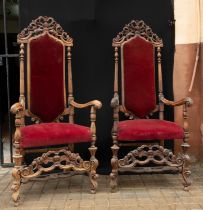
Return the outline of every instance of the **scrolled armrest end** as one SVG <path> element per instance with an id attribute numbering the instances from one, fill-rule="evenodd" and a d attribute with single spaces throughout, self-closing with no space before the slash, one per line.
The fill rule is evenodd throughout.
<path id="1" fill-rule="evenodd" d="M 93 99 L 92 104 L 96 109 L 101 109 L 102 105 L 102 103 L 98 100 L 94 100 Z"/>
<path id="2" fill-rule="evenodd" d="M 10 109 L 10 111 L 12 114 L 16 114 L 20 111 L 23 111 L 23 107 L 21 103 L 17 102 L 18 103 L 13 104 Z"/>
<path id="3" fill-rule="evenodd" d="M 193 105 L 193 101 L 190 97 L 186 97 L 185 100 L 185 104 L 186 102 L 187 106 L 192 106 Z"/>
<path id="4" fill-rule="evenodd" d="M 114 95 L 114 96 L 111 101 L 111 107 L 114 108 L 117 106 L 119 106 L 119 96 L 118 95 Z"/>

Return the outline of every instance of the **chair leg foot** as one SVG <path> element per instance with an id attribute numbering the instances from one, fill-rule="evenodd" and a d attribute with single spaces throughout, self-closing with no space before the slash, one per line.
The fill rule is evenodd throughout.
<path id="1" fill-rule="evenodd" d="M 91 152 L 90 165 L 91 163 L 89 175 L 90 181 L 90 191 L 93 195 L 95 193 L 98 186 L 98 184 L 97 180 L 99 176 L 98 175 L 96 172 L 96 170 L 98 166 L 98 161 L 95 156 L 95 155 L 97 148 L 98 147 L 92 146 L 89 148 L 90 154 Z"/>
<path id="2" fill-rule="evenodd" d="M 188 135 L 186 132 L 185 136 L 187 137 L 185 137 L 183 142 L 181 146 L 182 148 L 182 153 L 181 157 L 182 161 L 181 172 L 183 179 L 183 186 L 185 191 L 188 191 L 191 184 L 192 183 L 191 180 L 190 175 L 191 177 L 191 172 L 189 168 L 191 162 L 190 157 L 187 152 L 190 146 L 188 143 Z"/>
<path id="3" fill-rule="evenodd" d="M 96 193 L 96 190 L 98 186 L 97 178 L 98 180 L 98 174 L 95 173 L 97 172 L 93 173 L 91 171 L 89 175 L 90 179 L 90 191 L 92 194 Z"/>
<path id="4" fill-rule="evenodd" d="M 110 182 L 111 192 L 115 192 L 117 188 L 117 184 L 118 170 L 118 159 L 117 155 L 119 148 L 118 146 L 114 144 L 111 148 L 112 150 L 113 156 L 111 160 L 112 170 L 112 171 L 110 175 Z"/>
<path id="5" fill-rule="evenodd" d="M 19 197 L 20 191 L 21 179 L 20 170 L 16 168 L 14 168 L 12 172 L 13 180 L 14 178 L 13 183 L 11 187 L 12 192 L 13 191 L 12 196 L 13 202 L 14 200 L 14 205 L 17 206 L 18 206 L 19 202 L 20 196 Z"/>
<path id="6" fill-rule="evenodd" d="M 189 186 L 191 185 L 192 182 L 191 181 L 190 175 L 191 177 L 191 171 L 189 169 L 190 158 L 189 155 L 185 154 L 184 155 L 184 161 L 181 169 L 181 173 L 183 178 L 183 186 L 185 191 L 188 191 L 189 190 Z"/>
<path id="7" fill-rule="evenodd" d="M 116 172 L 112 172 L 110 175 L 110 182 L 111 192 L 116 192 L 117 188 L 117 178 L 118 174 Z"/>

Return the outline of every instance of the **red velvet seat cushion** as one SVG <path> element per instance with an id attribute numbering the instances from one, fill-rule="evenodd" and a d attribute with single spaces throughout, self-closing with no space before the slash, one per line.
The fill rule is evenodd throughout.
<path id="1" fill-rule="evenodd" d="M 137 140 L 149 140 L 168 139 L 183 139 L 184 135 L 184 132 L 182 127 L 181 127 L 177 124 L 173 122 L 163 120 L 151 119 L 140 119 L 136 120 L 130 120 L 122 121 L 118 123 L 118 140 L 122 141 L 130 140 L 128 141 Z"/>
<path id="2" fill-rule="evenodd" d="M 40 147 L 45 146 L 60 145 L 71 143 L 87 142 L 91 141 L 91 132 L 89 127 L 87 127 L 75 124 L 63 123 L 40 123 L 42 124 L 38 124 L 26 126 L 21 128 L 21 141 L 20 146 L 23 148 L 29 148 Z"/>

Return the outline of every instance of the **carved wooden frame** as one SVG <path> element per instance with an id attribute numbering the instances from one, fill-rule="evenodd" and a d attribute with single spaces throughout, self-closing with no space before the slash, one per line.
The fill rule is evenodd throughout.
<path id="1" fill-rule="evenodd" d="M 74 101 L 73 92 L 71 58 L 71 48 L 73 45 L 73 40 L 52 17 L 41 16 L 31 22 L 28 27 L 24 29 L 18 34 L 17 39 L 20 46 L 20 93 L 19 102 L 14 104 L 11 108 L 11 112 L 15 115 L 15 122 L 16 130 L 14 136 L 14 142 L 13 144 L 15 149 L 13 157 L 15 165 L 12 174 L 14 180 L 12 187 L 13 192 L 12 197 L 16 205 L 18 205 L 20 189 L 21 184 L 23 179 L 31 179 L 40 175 L 45 172 L 49 172 L 57 168 L 62 170 L 67 173 L 68 171 L 84 172 L 89 174 L 90 182 L 90 192 L 95 193 L 97 186 L 97 178 L 96 169 L 98 165 L 98 161 L 95 156 L 97 148 L 95 145 L 96 139 L 96 110 L 101 108 L 102 105 L 100 101 L 96 100 L 90 101 L 84 104 L 80 104 Z M 74 123 L 74 108 L 86 108 L 90 107 L 90 119 L 91 123 L 90 127 L 91 133 L 91 145 L 89 150 L 91 157 L 89 161 L 83 161 L 79 154 L 73 153 L 73 144 L 70 144 L 62 148 L 55 149 L 51 148 L 43 153 L 41 157 L 35 158 L 29 166 L 23 166 L 24 154 L 30 152 L 30 150 L 23 149 L 20 147 L 21 135 L 20 128 L 25 125 L 25 116 L 30 117 L 36 123 L 40 123 L 41 121 L 39 117 L 32 114 L 29 109 L 25 109 L 25 87 L 24 76 L 25 72 L 24 67 L 24 49 L 27 44 L 28 54 L 27 54 L 29 58 L 29 46 L 30 40 L 44 36 L 42 35 L 47 34 L 51 37 L 62 43 L 64 47 L 64 89 L 65 87 L 65 48 L 67 48 L 67 55 L 68 87 L 68 106 L 66 109 L 66 95 L 64 95 L 65 108 L 63 113 L 57 117 L 54 121 L 59 122 L 63 117 L 63 115 L 69 115 L 69 123 Z M 28 80 L 29 78 L 29 72 L 30 68 L 28 59 L 27 69 L 28 73 Z M 38 152 L 42 149 L 32 149 L 32 152 Z M 50 167 L 45 165 L 49 162 L 53 165 Z M 67 94 L 65 90 L 63 94 Z M 29 88 L 28 90 L 28 96 L 29 94 Z"/>
<path id="2" fill-rule="evenodd" d="M 173 172 L 175 167 L 181 172 L 183 179 L 183 186 L 186 191 L 191 184 L 190 175 L 191 173 L 189 169 L 190 158 L 187 152 L 189 147 L 188 141 L 189 137 L 189 132 L 187 119 L 188 117 L 187 108 L 193 104 L 192 99 L 188 98 L 181 99 L 181 100 L 176 102 L 170 101 L 164 98 L 163 92 L 161 58 L 161 47 L 163 47 L 163 42 L 152 30 L 149 26 L 147 26 L 143 20 L 132 20 L 129 24 L 125 25 L 122 31 L 113 39 L 112 44 L 114 48 L 115 71 L 114 80 L 114 96 L 111 101 L 111 105 L 113 109 L 113 125 L 112 132 L 113 146 L 111 147 L 113 155 L 111 160 L 112 170 L 110 177 L 111 180 L 110 183 L 112 191 L 116 190 L 117 185 L 117 181 L 118 171 L 124 171 L 145 172 L 157 172 L 157 167 L 150 168 L 150 170 L 146 170 L 146 167 L 140 167 L 140 166 L 148 164 L 149 162 L 158 165 L 159 167 L 159 172 L 164 172 L 167 167 Z M 153 45 L 157 50 L 158 72 L 158 90 L 159 102 L 155 109 L 150 115 L 155 112 L 159 111 L 159 119 L 162 120 L 164 119 L 164 105 L 177 106 L 183 105 L 183 116 L 184 122 L 183 126 L 184 132 L 184 137 L 182 145 L 182 153 L 177 157 L 168 150 L 164 149 L 163 140 L 160 140 L 160 143 L 156 145 L 142 145 L 138 147 L 134 150 L 130 152 L 122 159 L 118 159 L 118 151 L 121 146 L 128 146 L 128 143 L 119 143 L 117 139 L 117 133 L 119 118 L 119 112 L 123 112 L 125 115 L 131 119 L 136 119 L 137 117 L 132 113 L 127 110 L 123 101 L 120 106 L 118 87 L 118 74 L 119 68 L 118 64 L 119 56 L 119 48 L 122 48 L 123 44 L 129 40 L 134 38 L 138 36 L 143 39 L 153 44 Z M 122 83 L 121 91 L 123 96 L 124 94 L 123 85 Z M 132 144 L 132 142 L 129 142 L 130 146 L 137 146 L 137 144 Z M 121 72 L 121 81 L 123 81 L 123 72 Z M 155 159 L 158 155 L 159 161 Z M 145 160 L 140 159 L 140 157 L 144 158 Z M 160 170 L 160 166 L 164 166 L 161 168 Z"/>

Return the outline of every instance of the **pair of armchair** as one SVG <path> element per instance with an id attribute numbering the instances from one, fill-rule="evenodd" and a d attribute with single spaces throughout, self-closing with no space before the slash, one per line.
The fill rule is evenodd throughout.
<path id="1" fill-rule="evenodd" d="M 13 156 L 15 164 L 12 174 L 14 179 L 12 187 L 13 192 L 12 197 L 16 205 L 18 204 L 20 187 L 23 180 L 31 179 L 58 169 L 66 173 L 73 171 L 87 173 L 90 179 L 90 189 L 93 194 L 97 187 L 97 171 L 98 161 L 95 156 L 96 150 L 96 110 L 102 107 L 101 101 L 94 100 L 84 104 L 80 104 L 74 101 L 72 80 L 71 57 L 71 48 L 73 44 L 73 40 L 52 17 L 40 16 L 18 34 L 17 40 L 20 45 L 20 93 L 19 102 L 11 106 L 11 112 L 15 114 L 15 120 L 16 130 L 14 136 L 14 144 L 15 152 Z M 112 148 L 113 156 L 111 160 L 112 166 L 112 171 L 110 175 L 112 191 L 116 189 L 118 172 L 126 169 L 131 171 L 149 163 L 158 164 L 158 170 L 154 166 L 155 171 L 163 171 L 165 167 L 179 168 L 184 178 L 184 187 L 186 188 L 190 185 L 188 164 L 189 158 L 187 152 L 188 146 L 188 126 L 185 121 L 183 129 L 174 122 L 164 121 L 164 104 L 175 106 L 184 105 L 184 120 L 187 121 L 187 107 L 192 104 L 191 99 L 187 98 L 177 102 L 168 101 L 164 98 L 162 88 L 161 55 L 162 40 L 142 21 L 131 21 L 113 41 L 113 46 L 115 50 L 115 71 L 114 96 L 111 102 L 114 121 L 112 132 L 113 144 Z M 162 143 L 164 139 L 184 139 L 182 146 L 183 154 L 177 158 L 168 150 L 164 148 Z M 74 124 L 74 108 L 90 108 L 90 127 Z M 79 154 L 74 153 L 74 143 L 90 142 L 90 160 L 84 161 Z M 134 143 L 143 140 L 147 143 L 129 153 L 122 159 L 118 159 L 118 151 L 121 146 Z M 158 104 L 156 106 L 155 75 L 155 47 L 157 50 L 159 87 Z M 118 80 L 119 64 L 119 47 L 121 54 L 122 103 L 119 102 Z M 31 163 L 26 165 L 25 154 L 33 152 L 42 153 L 42 155 L 34 159 Z M 159 110 L 159 120 L 142 119 Z M 119 121 L 119 112 L 123 112 L 130 120 Z M 154 144 L 146 145 L 150 140 L 157 140 L 162 144 Z M 63 122 L 67 115 L 70 122 Z M 27 123 L 29 118 L 33 123 Z"/>

